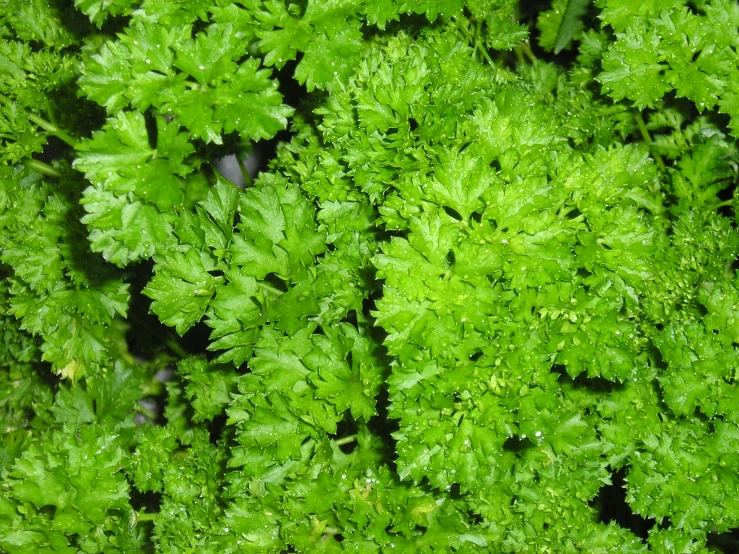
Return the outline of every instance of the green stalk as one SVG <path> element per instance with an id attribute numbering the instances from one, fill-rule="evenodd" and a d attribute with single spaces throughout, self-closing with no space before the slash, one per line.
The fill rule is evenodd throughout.
<path id="1" fill-rule="evenodd" d="M 157 418 L 157 414 L 138 403 L 135 407 L 136 411 L 140 413 L 150 420 L 154 422 Z"/>
<path id="2" fill-rule="evenodd" d="M 189 357 L 189 353 L 183 349 L 177 341 L 170 337 L 164 337 L 163 342 L 168 349 L 173 353 L 183 359 Z"/>
<path id="3" fill-rule="evenodd" d="M 662 171 L 666 170 L 666 167 L 660 155 L 656 153 L 653 147 L 653 142 L 647 128 L 645 123 L 640 113 L 635 113 L 634 118 L 641 135 L 645 143 L 648 147 L 658 166 Z"/>
<path id="4" fill-rule="evenodd" d="M 528 40 L 523 42 L 519 48 L 520 48 L 522 52 L 525 56 L 532 64 L 538 61 L 532 50 Z"/>
<path id="5" fill-rule="evenodd" d="M 464 37 L 474 48 L 475 50 L 479 50 L 483 55 L 486 60 L 493 68 L 493 69 L 497 69 L 497 67 L 480 41 L 479 38 L 472 36 L 467 29 L 462 26 L 456 18 L 455 21 L 455 25 L 457 29 Z M 478 29 L 482 28 L 478 23 Z"/>
<path id="6" fill-rule="evenodd" d="M 79 142 L 70 135 L 55 125 L 36 115 L 29 112 L 28 117 L 30 121 L 41 127 L 50 134 L 58 138 L 73 148 L 77 149 L 79 146 Z"/>
<path id="7" fill-rule="evenodd" d="M 44 100 L 46 108 L 46 112 L 48 119 L 54 126 L 58 127 L 58 124 L 56 119 L 53 114 L 53 112 L 50 101 L 49 100 L 47 96 Z"/>
<path id="8" fill-rule="evenodd" d="M 351 435 L 338 439 L 334 441 L 337 446 L 341 446 L 354 442 L 356 439 L 356 435 Z"/>
<path id="9" fill-rule="evenodd" d="M 53 167 L 41 161 L 29 158 L 22 161 L 23 165 L 33 170 L 46 176 L 55 178 L 59 178 L 63 175 Z"/>

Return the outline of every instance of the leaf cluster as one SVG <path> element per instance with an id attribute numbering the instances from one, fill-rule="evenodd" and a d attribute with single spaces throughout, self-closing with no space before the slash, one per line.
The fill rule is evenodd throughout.
<path id="1" fill-rule="evenodd" d="M 135 0 L 54 2 L 4 0 L 0 24 L 0 414 L 0 550 L 10 553 L 265 552 L 729 552 L 739 523 L 739 315 L 735 117 L 737 6 L 730 1 L 554 1 L 532 15 L 512 0 L 326 1 Z M 271 150 L 275 154 L 239 187 L 219 173 L 219 158 Z M 618 516 L 607 503 L 620 479 L 626 491 Z"/>

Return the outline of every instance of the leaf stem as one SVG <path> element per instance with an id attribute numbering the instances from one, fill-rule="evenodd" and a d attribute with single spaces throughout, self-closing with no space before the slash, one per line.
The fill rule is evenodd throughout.
<path id="1" fill-rule="evenodd" d="M 135 406 L 135 410 L 143 415 L 151 421 L 155 421 L 157 418 L 157 414 L 150 410 L 141 404 L 139 403 Z"/>
<path id="2" fill-rule="evenodd" d="M 333 442 L 338 446 L 342 446 L 351 443 L 355 441 L 357 437 L 355 433 L 354 435 L 349 435 L 336 440 Z"/>
<path id="3" fill-rule="evenodd" d="M 58 138 L 73 148 L 77 149 L 79 146 L 79 142 L 70 135 L 52 123 L 32 113 L 28 113 L 28 117 L 30 121 L 41 127 L 50 134 Z"/>
<path id="4" fill-rule="evenodd" d="M 135 517 L 137 521 L 152 521 L 156 520 L 158 514 L 154 513 L 140 512 L 135 512 Z"/>
<path id="5" fill-rule="evenodd" d="M 22 161 L 22 164 L 31 169 L 46 176 L 55 178 L 59 178 L 63 175 L 52 166 L 48 164 L 32 158 L 29 158 Z"/>
<path id="6" fill-rule="evenodd" d="M 660 170 L 665 171 L 666 167 L 660 155 L 655 150 L 653 147 L 653 142 L 640 112 L 634 113 L 634 118 L 641 135 L 650 152 L 654 158 Z"/>
<path id="7" fill-rule="evenodd" d="M 178 342 L 170 337 L 165 337 L 163 342 L 169 349 L 173 353 L 183 359 L 189 357 L 189 353 L 182 348 Z"/>
<path id="8" fill-rule="evenodd" d="M 264 282 L 259 282 L 258 284 L 261 288 L 274 294 L 277 296 L 281 296 L 285 292 Z"/>
<path id="9" fill-rule="evenodd" d="M 481 43 L 478 37 L 473 36 L 467 29 L 463 27 L 457 19 L 455 19 L 455 24 L 457 29 L 462 33 L 464 37 L 475 49 L 480 51 L 483 55 L 487 62 L 495 69 L 498 69 L 494 62 L 489 55 L 487 51 Z M 479 22 L 478 24 L 478 30 L 480 27 Z"/>
<path id="10" fill-rule="evenodd" d="M 537 62 L 537 59 L 532 50 L 530 44 L 528 40 L 526 40 L 520 45 L 521 50 L 526 57 L 532 64 Z"/>
<path id="11" fill-rule="evenodd" d="M 50 101 L 48 97 L 47 96 L 44 100 L 46 108 L 46 114 L 49 120 L 54 126 L 58 127 L 58 124 L 55 117 L 54 116 Z"/>

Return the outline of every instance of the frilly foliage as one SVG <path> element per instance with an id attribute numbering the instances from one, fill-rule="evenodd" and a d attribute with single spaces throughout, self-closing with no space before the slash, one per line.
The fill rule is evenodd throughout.
<path id="1" fill-rule="evenodd" d="M 730 1 L 556 1 L 539 9 L 509 0 L 317 1 L 144 0 L 52 2 L 3 0 L 0 21 L 0 344 L 0 422 L 5 439 L 0 450 L 0 550 L 11 553 L 264 552 L 730 552 L 739 522 L 739 289 L 735 269 L 739 248 L 735 211 L 738 6 Z M 238 188 L 219 174 L 214 160 L 261 149 L 275 152 L 261 173 Z M 609 491 L 622 483 L 630 519 L 609 506 Z"/>

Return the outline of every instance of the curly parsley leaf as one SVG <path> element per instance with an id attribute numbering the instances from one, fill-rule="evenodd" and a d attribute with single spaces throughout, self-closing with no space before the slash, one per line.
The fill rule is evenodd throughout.
<path id="1" fill-rule="evenodd" d="M 735 82 L 738 70 L 735 57 L 731 53 L 735 40 L 729 27 L 739 21 L 739 13 L 732 2 L 718 1 L 703 3 L 695 12 L 676 2 L 645 3 L 638 9 L 632 9 L 623 2 L 597 2 L 603 8 L 602 17 L 605 24 L 611 26 L 616 33 L 616 39 L 603 54 L 603 72 L 596 77 L 605 91 L 616 100 L 627 98 L 639 108 L 652 107 L 669 91 L 674 90 L 678 97 L 685 97 L 694 102 L 699 112 L 717 107 L 731 118 L 730 128 L 735 132 L 737 115 Z"/>
<path id="2" fill-rule="evenodd" d="M 98 53 L 87 59 L 80 85 L 88 97 L 104 106 L 109 113 L 115 113 L 126 106 L 143 111 L 152 106 L 161 114 L 174 119 L 187 130 L 191 139 L 201 139 L 207 143 L 222 144 L 222 135 L 236 131 L 254 140 L 271 137 L 284 128 L 293 109 L 282 103 L 282 95 L 276 90 L 277 82 L 269 79 L 270 71 L 262 68 L 256 58 L 243 61 L 250 38 L 229 23 L 214 23 L 193 38 L 191 23 L 167 24 L 150 20 L 146 11 L 136 13 L 131 24 L 116 41 L 107 41 Z M 131 74 L 130 82 L 123 84 L 118 77 L 122 73 Z"/>
<path id="3" fill-rule="evenodd" d="M 22 321 L 23 328 L 42 338 L 41 348 L 44 360 L 51 362 L 55 370 L 65 376 L 74 379 L 87 372 L 95 372 L 100 366 L 115 358 L 119 352 L 116 345 L 117 333 L 109 329 L 115 318 L 126 315 L 128 307 L 128 287 L 112 268 L 101 266 L 95 255 L 89 251 L 79 219 L 79 210 L 75 203 L 81 183 L 70 177 L 62 181 L 68 189 L 68 194 L 60 193 L 39 174 L 19 166 L 15 171 L 7 167 L 0 185 L 0 227 L 3 231 L 1 260 L 14 271 L 8 278 L 10 294 L 10 312 Z"/>
<path id="4" fill-rule="evenodd" d="M 106 259 L 121 266 L 153 255 L 158 245 L 162 246 L 170 240 L 174 218 L 171 209 L 183 203 L 185 198 L 183 178 L 194 170 L 185 160 L 194 151 L 185 134 L 180 132 L 178 125 L 166 122 L 163 117 L 157 120 L 157 139 L 155 147 L 150 146 L 144 115 L 139 112 L 120 112 L 117 116 L 109 119 L 103 129 L 81 144 L 74 165 L 93 183 L 84 193 L 83 203 L 87 212 L 83 220 L 91 229 L 90 240 L 94 250 L 102 253 Z"/>

